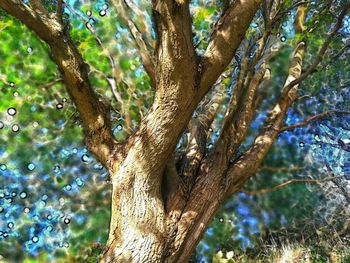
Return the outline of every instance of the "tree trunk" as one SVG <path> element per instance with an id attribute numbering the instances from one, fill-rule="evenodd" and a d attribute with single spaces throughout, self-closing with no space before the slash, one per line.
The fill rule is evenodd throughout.
<path id="1" fill-rule="evenodd" d="M 206 174 L 205 179 L 199 180 L 192 192 L 191 197 L 183 208 L 180 216 L 176 217 L 177 221 L 173 222 L 171 215 L 165 208 L 162 193 L 162 185 L 155 181 L 150 189 L 148 172 L 151 164 L 144 159 L 134 158 L 138 154 L 126 158 L 116 175 L 118 182 L 113 183 L 112 204 L 112 213 L 110 225 L 110 232 L 106 249 L 101 258 L 101 262 L 187 262 L 210 222 L 213 216 L 223 201 L 225 189 L 216 178 L 220 178 L 215 172 L 221 173 L 223 171 L 216 167 L 212 174 Z M 209 171 L 213 168 L 208 163 Z"/>
<path id="2" fill-rule="evenodd" d="M 166 1 L 154 1 L 154 12 L 158 43 L 156 51 L 156 95 L 151 110 L 141 124 L 138 132 L 129 138 L 124 150 L 127 154 L 122 160 L 116 161 L 111 170 L 113 188 L 112 201 L 112 212 L 109 237 L 106 250 L 101 257 L 101 262 L 187 262 L 215 213 L 224 200 L 228 187 L 226 175 L 229 159 L 225 151 L 221 151 L 219 147 L 193 168 L 187 169 L 189 176 L 181 174 L 173 180 L 166 168 L 182 133 L 186 128 L 198 104 L 231 60 L 259 6 L 260 1 L 244 1 L 235 3 L 222 17 L 207 51 L 201 60 L 196 54 L 192 40 L 191 18 L 188 2 Z M 243 19 L 238 19 L 243 11 L 247 14 Z M 169 190 L 169 185 L 177 191 Z M 177 185 L 177 178 L 181 182 Z"/>
<path id="3" fill-rule="evenodd" d="M 162 262 L 164 248 L 165 246 L 165 212 L 161 196 L 161 180 L 155 180 L 151 182 L 148 172 L 154 170 L 152 169 L 148 158 L 140 158 L 139 154 L 129 153 L 122 164 L 119 167 L 113 181 L 112 204 L 112 208 L 109 237 L 106 250 L 100 262 Z M 152 174 L 156 178 L 161 175 L 159 169 Z M 160 174 L 156 177 L 154 173 Z"/>
<path id="4" fill-rule="evenodd" d="M 266 72 L 267 58 L 255 73 L 253 69 L 262 56 L 270 31 L 261 38 L 261 50 L 246 70 L 251 72 L 242 75 L 241 84 L 244 91 L 232 96 L 220 135 L 211 150 L 206 149 L 208 131 L 215 114 L 215 107 L 208 106 L 201 115 L 208 117 L 203 121 L 200 117 L 192 119 L 190 127 L 190 141 L 182 157 L 180 168 L 176 169 L 172 159 L 178 142 L 198 105 L 231 61 L 262 1 L 258 0 L 233 1 L 218 20 L 206 50 L 200 57 L 197 53 L 193 44 L 192 25 L 189 2 L 185 0 L 172 0 L 152 1 L 157 44 L 153 69 L 153 55 L 149 71 L 156 74 L 151 76 L 156 89 L 154 102 L 146 117 L 141 122 L 137 132 L 130 136 L 124 144 L 117 143 L 112 133 L 108 107 L 97 95 L 90 84 L 86 65 L 59 18 L 52 16 L 37 0 L 33 10 L 19 1 L 1 0 L 0 7 L 19 19 L 51 47 L 53 57 L 61 72 L 68 91 L 77 108 L 83 122 L 87 147 L 109 171 L 113 185 L 110 230 L 106 248 L 100 259 L 101 262 L 180 263 L 188 261 L 215 213 L 226 198 L 240 190 L 248 178 L 254 175 L 281 130 L 286 112 L 296 98 L 299 82 L 308 75 L 319 62 L 319 57 L 308 72 L 302 74 L 301 67 L 306 45 L 301 40 L 296 47 L 282 93 L 266 119 L 262 130 L 247 150 L 236 156 L 240 144 L 246 136 L 256 108 L 255 97 Z M 306 16 L 306 7 L 300 5 L 297 14 L 296 32 L 304 32 L 303 22 Z M 324 55 L 330 40 L 321 49 Z M 340 29 L 341 19 L 335 28 Z M 276 20 L 265 16 L 266 20 Z M 342 20 L 346 14 L 342 11 Z"/>

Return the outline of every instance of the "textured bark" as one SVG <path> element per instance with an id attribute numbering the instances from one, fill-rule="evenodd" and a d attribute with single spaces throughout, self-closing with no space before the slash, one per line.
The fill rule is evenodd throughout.
<path id="1" fill-rule="evenodd" d="M 112 207 L 119 210 L 112 213 L 111 224 L 111 232 L 108 243 L 108 248 L 103 257 L 102 262 L 122 261 L 126 259 L 130 262 L 164 262 L 164 250 L 166 235 L 166 215 L 161 193 L 162 179 L 166 164 L 180 136 L 187 125 L 195 106 L 194 99 L 196 80 L 196 59 L 193 44 L 189 10 L 188 5 L 178 6 L 174 1 L 163 1 L 155 4 L 154 8 L 156 13 L 158 40 L 156 71 L 156 94 L 154 103 L 149 113 L 142 122 L 138 132 L 130 138 L 127 147 L 128 154 L 123 162 L 116 168 L 117 172 L 112 178 L 113 188 Z"/>
<path id="2" fill-rule="evenodd" d="M 213 33 L 212 38 L 206 51 L 202 59 L 202 63 L 201 74 L 202 74 L 200 86 L 201 91 L 205 94 L 214 83 L 231 61 L 236 50 L 245 36 L 245 33 L 260 5 L 261 0 L 241 0 L 239 1 L 235 1 L 226 11 L 222 16 L 217 23 L 217 26 Z"/>
<path id="3" fill-rule="evenodd" d="M 219 138 L 212 149 L 207 149 L 206 145 L 211 124 L 222 101 L 219 95 L 220 85 L 214 85 L 231 62 L 261 2 L 257 0 L 241 0 L 229 5 L 229 1 L 224 1 L 223 12 L 216 25 L 207 49 L 201 58 L 197 55 L 192 42 L 192 25 L 188 0 L 173 0 L 153 1 L 154 22 L 157 35 L 157 43 L 153 58 L 147 44 L 139 38 L 140 33 L 131 22 L 129 26 L 140 50 L 142 59 L 156 89 L 154 102 L 138 129 L 123 145 L 117 144 L 112 134 L 108 107 L 94 91 L 88 79 L 87 67 L 60 19 L 61 0 L 56 14 L 50 14 L 39 1 L 31 1 L 32 8 L 18 0 L 0 0 L 0 7 L 21 21 L 31 29 L 50 47 L 53 59 L 57 65 L 70 96 L 74 102 L 83 122 L 86 142 L 88 147 L 110 172 L 113 189 L 109 238 L 105 250 L 100 258 L 100 262 L 180 262 L 187 262 L 213 216 L 226 198 L 240 190 L 248 178 L 254 175 L 282 128 L 285 114 L 296 98 L 299 83 L 314 70 L 328 47 L 330 40 L 326 40 L 310 69 L 302 74 L 302 65 L 305 49 L 304 40 L 296 44 L 288 74 L 279 99 L 272 109 L 259 136 L 247 151 L 236 157 L 238 148 L 246 136 L 257 105 L 256 100 L 259 90 L 265 86 L 268 79 L 268 58 L 263 56 L 270 34 L 271 23 L 279 16 L 280 1 L 263 6 L 266 31 L 258 42 L 257 54 L 251 62 L 245 54 L 235 92 L 229 104 Z M 189 128 L 189 142 L 180 162 L 175 164 L 175 147 L 186 128 Z M 305 31 L 306 4 L 301 4 L 298 9 L 295 28 L 298 33 Z M 198 115 L 191 119 L 194 111 L 213 85 L 213 97 L 197 111 Z M 331 37 L 337 32 L 346 13 L 342 12 Z M 121 17 L 127 22 L 128 18 L 124 9 Z M 123 3 L 115 0 L 118 6 Z"/>
<path id="4" fill-rule="evenodd" d="M 213 205 L 210 213 L 203 214 L 203 198 L 200 203 L 196 204 L 203 186 L 197 186 L 198 195 L 190 205 L 191 209 L 187 212 L 184 206 L 183 199 L 177 195 L 170 197 L 168 210 L 166 210 L 162 199 L 161 184 L 166 162 L 173 151 L 180 136 L 187 126 L 193 111 L 205 93 L 201 94 L 197 92 L 201 85 L 201 72 L 197 70 L 198 64 L 192 41 L 191 22 L 187 3 L 180 4 L 170 1 L 159 1 L 154 4 L 156 25 L 158 36 L 158 46 L 156 52 L 156 97 L 151 110 L 141 124 L 139 130 L 129 141 L 127 145 L 127 156 L 120 166 L 114 170 L 118 171 L 113 177 L 113 209 L 119 209 L 113 211 L 111 222 L 111 232 L 107 249 L 101 261 L 108 262 L 127 260 L 138 262 L 186 262 L 220 203 Z M 206 223 L 201 225 L 201 230 L 196 232 L 196 237 L 188 244 L 184 241 L 190 234 L 191 226 L 196 223 L 192 217 L 196 214 L 197 221 L 205 218 Z M 231 60 L 241 40 L 231 36 L 234 42 L 233 47 L 229 54 Z M 244 34 L 248 22 L 235 30 L 240 34 Z M 250 22 L 257 8 L 256 4 L 253 0 L 252 12 L 248 18 Z M 205 198 L 213 199 L 217 190 L 213 184 L 213 196 Z M 180 207 L 172 204 L 182 199 Z M 228 28 L 232 27 L 236 24 L 226 24 Z M 130 223 L 131 218 L 135 221 L 135 225 Z M 210 180 L 202 183 L 208 185 Z M 139 211 L 138 206 L 145 208 Z M 213 171 L 213 177 L 218 178 Z M 210 86 L 212 82 L 204 84 Z"/>

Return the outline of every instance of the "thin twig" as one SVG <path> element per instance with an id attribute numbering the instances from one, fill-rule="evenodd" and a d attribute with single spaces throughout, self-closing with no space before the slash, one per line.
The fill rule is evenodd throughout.
<path id="1" fill-rule="evenodd" d="M 267 188 L 254 191 L 250 191 L 242 190 L 241 192 L 246 194 L 253 195 L 259 195 L 269 193 L 275 191 L 291 184 L 304 183 L 321 183 L 334 180 L 335 179 L 343 178 L 344 177 L 349 175 L 345 174 L 344 175 L 336 176 L 331 176 L 320 179 L 292 179 L 284 182 L 280 184 L 276 185 L 271 188 Z"/>
<path id="2" fill-rule="evenodd" d="M 63 0 L 57 0 L 57 9 L 56 13 L 58 18 L 60 22 L 62 22 L 63 6 Z"/>
<path id="3" fill-rule="evenodd" d="M 300 166 L 294 167 L 274 167 L 266 166 L 262 166 L 260 169 L 260 171 L 264 171 L 279 172 L 286 172 L 299 171 L 304 169 L 304 167 L 298 167 Z"/>
<path id="4" fill-rule="evenodd" d="M 311 122 L 322 118 L 328 116 L 332 114 L 350 114 L 350 111 L 338 110 L 328 110 L 330 111 L 323 112 L 310 117 L 302 121 L 292 125 L 282 127 L 280 130 L 280 132 L 286 131 L 288 130 L 292 130 L 296 128 L 308 125 Z"/>
<path id="5" fill-rule="evenodd" d="M 42 85 L 41 88 L 46 90 L 50 88 L 56 84 L 63 81 L 63 79 L 61 78 L 57 78 L 59 79 L 56 79 Z"/>
<path id="6" fill-rule="evenodd" d="M 145 38 L 143 33 L 140 30 L 135 23 L 130 17 L 127 12 L 126 7 L 135 11 L 135 6 L 133 10 L 132 7 L 132 1 L 128 1 L 128 3 L 122 0 L 112 0 L 111 3 L 118 12 L 119 16 L 127 26 L 131 35 L 134 39 L 139 52 L 140 58 L 141 56 L 142 63 L 146 72 L 149 76 L 152 84 L 152 87 L 156 88 L 155 67 L 155 63 L 154 58 L 151 51 L 152 47 Z"/>
<path id="7" fill-rule="evenodd" d="M 0 74 L 0 82 L 1 80 L 4 84 L 9 85 L 10 85 L 10 81 L 9 83 L 6 77 L 6 76 Z"/>

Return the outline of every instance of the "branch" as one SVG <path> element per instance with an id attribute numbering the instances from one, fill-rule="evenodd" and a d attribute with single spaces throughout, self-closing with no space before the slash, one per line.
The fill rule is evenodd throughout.
<path id="1" fill-rule="evenodd" d="M 144 66 L 145 70 L 149 76 L 151 80 L 152 86 L 154 87 L 156 86 L 155 73 L 155 64 L 153 56 L 151 55 L 150 46 L 145 40 L 143 35 L 132 20 L 128 15 L 125 9 L 125 3 L 121 0 L 112 0 L 111 2 L 115 9 L 118 13 L 124 24 L 128 27 L 129 31 L 134 39 L 136 44 Z"/>
<path id="2" fill-rule="evenodd" d="M 268 85 L 271 78 L 270 70 L 268 67 L 269 60 L 278 52 L 271 52 L 264 56 L 263 55 L 269 40 L 270 31 L 265 31 L 263 35 L 257 42 L 258 44 L 255 57 L 250 62 L 249 55 L 252 51 L 248 48 L 242 62 L 241 71 L 236 86 L 223 122 L 222 131 L 218 140 L 216 148 L 231 159 L 236 152 L 248 133 L 258 102 L 258 93 Z"/>
<path id="3" fill-rule="evenodd" d="M 270 188 L 267 188 L 254 191 L 241 190 L 240 192 L 250 195 L 259 195 L 269 193 L 275 191 L 291 184 L 306 183 L 321 183 L 325 182 L 330 181 L 348 176 L 349 175 L 342 175 L 338 176 L 333 176 L 327 177 L 320 179 L 292 179 L 284 182 L 280 184 L 274 186 Z"/>
<path id="4" fill-rule="evenodd" d="M 290 82 L 285 88 L 287 90 L 291 89 L 291 88 L 307 78 L 308 76 L 314 72 L 321 61 L 331 42 L 341 27 L 343 23 L 344 18 L 349 10 L 350 6 L 350 3 L 346 3 L 342 11 L 339 16 L 335 25 L 320 49 L 313 63 L 296 79 Z"/>
<path id="5" fill-rule="evenodd" d="M 308 4 L 309 2 L 309 0 L 303 1 L 305 0 L 301 0 L 294 3 L 285 10 L 279 9 L 276 14 L 275 14 L 273 18 L 270 17 L 271 21 L 271 25 L 272 24 L 276 22 L 281 21 L 285 16 L 286 15 L 293 9 L 302 5 Z"/>
<path id="6" fill-rule="evenodd" d="M 51 89 L 58 83 L 63 83 L 63 79 L 62 78 L 58 78 L 51 81 L 40 85 L 39 88 L 45 91 L 46 92 L 49 99 L 55 100 L 58 102 L 56 103 L 60 103 L 64 102 L 62 96 L 62 94 L 56 89 Z M 66 124 L 67 122 L 68 124 L 68 119 L 64 125 L 62 125 L 61 130 L 63 130 Z M 56 108 L 57 106 L 58 104 L 56 104 Z M 70 117 L 69 119 L 71 119 Z"/>
<path id="7" fill-rule="evenodd" d="M 62 23 L 63 8 L 63 0 L 57 0 L 57 9 L 56 13 L 58 18 Z"/>
<path id="8" fill-rule="evenodd" d="M 189 130 L 189 142 L 183 160 L 182 159 L 181 175 L 183 179 L 187 178 L 187 181 L 194 181 L 192 177 L 196 175 L 197 171 L 206 152 L 208 133 L 211 126 L 215 118 L 217 112 L 224 98 L 222 91 L 223 91 L 223 86 L 219 81 L 214 90 L 215 93 L 207 104 L 202 106 L 204 107 L 196 112 L 197 116 L 190 121 Z M 189 185 L 186 182 L 185 185 Z"/>
<path id="9" fill-rule="evenodd" d="M 68 32 L 64 30 L 63 25 L 55 17 L 51 18 L 43 15 L 38 15 L 19 0 L 1 0 L 0 7 L 10 14 L 18 19 L 24 24 L 34 31 L 39 37 L 48 44 L 51 50 L 51 54 L 60 71 L 67 90 L 79 113 L 83 123 L 85 135 L 85 142 L 90 151 L 95 154 L 98 160 L 107 167 L 111 168 L 109 162 L 110 156 L 117 146 L 116 142 L 112 134 L 111 125 L 109 117 L 109 109 L 94 91 L 91 86 L 88 76 L 88 69 L 81 55 L 70 37 Z"/>
<path id="10" fill-rule="evenodd" d="M 166 208 L 167 211 L 181 211 L 184 209 L 196 180 L 200 166 L 205 155 L 206 154 L 207 140 L 210 135 L 210 127 L 213 122 L 222 102 L 224 99 L 222 92 L 224 87 L 221 83 L 221 79 L 217 81 L 214 90 L 214 94 L 209 101 L 208 101 L 196 112 L 197 116 L 196 118 L 192 118 L 189 125 L 188 144 L 182 156 L 179 161 L 179 169 L 180 179 L 177 191 L 173 193 L 168 200 Z M 177 215 L 172 214 L 172 218 Z M 177 214 L 178 218 L 181 214 Z"/>
<path id="11" fill-rule="evenodd" d="M 106 56 L 109 62 L 113 76 L 111 77 L 108 76 L 103 72 L 95 68 L 89 64 L 90 69 L 93 69 L 89 73 L 93 72 L 97 73 L 103 77 L 107 82 L 117 103 L 120 103 L 121 113 L 125 119 L 125 130 L 129 135 L 132 131 L 132 127 L 131 118 L 129 110 L 129 106 L 124 102 L 120 93 L 118 92 L 117 87 L 116 66 L 116 64 L 113 56 L 109 49 L 106 47 L 95 31 L 92 27 L 87 27 L 87 28 L 93 36 L 97 44 L 99 45 Z M 78 16 L 84 21 L 89 20 L 74 10 L 69 4 L 65 3 L 65 5 L 69 10 L 69 11 Z"/>
<path id="12" fill-rule="evenodd" d="M 329 58 L 326 60 L 329 60 L 324 62 L 326 63 L 323 63 L 322 67 L 316 70 L 321 72 L 321 71 L 326 68 L 334 63 L 339 60 L 339 57 L 343 55 L 350 47 L 350 43 L 348 43 L 342 47 L 337 53 L 333 55 Z M 349 41 L 350 39 L 346 40 Z"/>
<path id="13" fill-rule="evenodd" d="M 63 79 L 61 78 L 57 78 L 59 79 L 56 79 L 42 85 L 41 88 L 46 90 L 50 88 L 56 84 L 63 81 Z"/>
<path id="14" fill-rule="evenodd" d="M 222 129 L 222 133 L 218 141 L 219 142 L 218 147 L 220 148 L 222 147 L 221 140 L 224 145 L 228 145 L 228 153 L 223 154 L 228 154 L 228 158 L 232 158 L 233 155 L 238 149 L 245 137 L 248 131 L 255 112 L 255 106 L 257 106 L 255 102 L 258 89 L 259 88 L 264 76 L 267 69 L 264 63 L 259 70 L 252 77 L 250 84 L 245 84 L 249 86 L 244 86 L 244 91 L 241 97 L 238 99 L 237 108 L 231 115 L 225 116 L 229 118 L 224 118 L 224 124 Z"/>
<path id="15" fill-rule="evenodd" d="M 288 130 L 292 130 L 296 128 L 308 125 L 311 122 L 322 118 L 333 114 L 350 114 L 350 111 L 336 110 L 330 110 L 325 112 L 319 113 L 304 120 L 300 122 L 296 123 L 292 125 L 282 127 L 280 130 L 280 132 L 286 131 Z"/>
<path id="16" fill-rule="evenodd" d="M 4 84 L 9 85 L 10 85 L 10 81 L 9 83 L 5 75 L 0 74 L 0 82 L 1 80 Z"/>
<path id="17" fill-rule="evenodd" d="M 244 81 L 247 75 L 248 65 L 249 67 L 249 61 L 250 45 L 246 42 L 247 43 L 243 43 L 244 51 L 243 58 L 241 63 L 239 67 L 240 69 L 238 77 L 233 90 L 227 110 L 225 116 L 223 125 L 225 126 L 225 125 L 228 121 L 232 121 L 233 114 L 234 114 L 237 109 L 238 103 L 238 101 L 242 94 L 243 89 L 245 88 L 244 85 Z"/>
<path id="18" fill-rule="evenodd" d="M 124 101 L 122 97 L 117 88 L 116 82 L 115 78 L 110 78 L 106 77 L 106 79 L 111 89 L 112 93 L 115 98 L 117 102 L 119 102 L 121 108 L 121 112 L 125 119 L 126 132 L 129 134 L 132 132 L 132 122 L 129 109 L 129 105 L 126 103 Z"/>
<path id="19" fill-rule="evenodd" d="M 262 57 L 263 53 L 263 50 L 265 50 L 270 32 L 264 32 L 263 36 L 258 41 L 258 47 L 256 51 L 256 55 L 253 60 L 249 63 L 249 55 L 251 51 L 250 49 L 247 50 L 243 59 L 241 70 L 232 98 L 223 122 L 222 132 L 218 141 L 219 148 L 227 149 L 219 145 L 221 139 L 225 145 L 228 145 L 227 150 L 228 148 L 228 157 L 232 158 L 233 154 L 237 151 L 240 145 L 244 139 L 248 131 L 257 106 L 257 94 L 260 87 L 266 87 L 270 80 L 271 75 L 269 74 L 270 70 L 267 66 L 272 56 L 264 58 L 256 71 L 254 69 Z"/>
<path id="20" fill-rule="evenodd" d="M 99 37 L 96 33 L 93 27 L 87 27 L 87 28 L 93 36 L 97 44 L 99 45 L 106 56 L 109 62 L 112 72 L 116 71 L 115 70 L 115 66 L 116 64 L 112 54 L 108 48 L 107 48 Z M 68 8 L 70 12 L 79 17 L 86 22 L 88 22 L 88 19 L 87 19 L 83 16 L 74 10 L 70 5 L 66 3 L 66 7 Z"/>
<path id="21" fill-rule="evenodd" d="M 245 35 L 245 33 L 248 28 L 260 5 L 261 0 L 250 0 L 248 1 L 235 1 L 220 18 L 213 33 L 207 49 L 204 54 L 201 60 L 201 68 L 200 72 L 201 76 L 200 83 L 200 89 L 199 100 L 207 92 L 231 61 L 237 49 Z"/>
<path id="22" fill-rule="evenodd" d="M 261 163 L 270 149 L 279 133 L 280 128 L 282 127 L 284 118 L 289 108 L 297 97 L 298 85 L 292 87 L 294 89 L 284 89 L 292 81 L 300 76 L 305 49 L 305 43 L 302 41 L 296 45 L 292 59 L 289 67 L 287 79 L 286 79 L 282 93 L 278 101 L 270 112 L 268 117 L 265 120 L 265 126 L 260 134 L 256 138 L 254 142 L 249 149 L 240 156 L 229 166 L 227 174 L 226 193 L 228 196 L 235 192 L 239 191 L 247 179 L 256 173 Z M 298 6 L 296 21 L 299 21 L 295 25 L 296 30 L 304 29 L 303 23 L 304 23 L 306 16 L 306 5 Z"/>
<path id="23" fill-rule="evenodd" d="M 30 0 L 29 2 L 32 8 L 35 12 L 47 15 L 48 13 L 44 6 L 43 5 L 40 0 Z"/>
<path id="24" fill-rule="evenodd" d="M 331 146 L 332 147 L 340 149 L 345 151 L 350 152 L 350 143 L 346 143 L 339 137 L 341 136 L 335 136 L 326 132 L 324 136 L 325 136 L 330 139 L 334 141 L 336 143 L 331 143 L 323 141 L 322 140 L 322 144 Z M 328 127 L 327 124 L 326 126 Z"/>
<path id="25" fill-rule="evenodd" d="M 147 18 L 144 11 L 143 11 L 131 0 L 124 0 L 125 5 L 134 13 L 135 13 L 138 19 L 142 24 L 140 30 L 140 31 L 145 38 L 146 38 L 145 42 L 148 44 L 151 44 L 151 46 L 154 46 L 152 42 L 153 41 L 154 43 L 154 40 L 152 38 L 151 33 L 153 29 L 150 27 L 148 21 L 147 23 Z"/>
<path id="26" fill-rule="evenodd" d="M 51 41 L 54 37 L 58 37 L 59 32 L 63 30 L 62 26 L 54 21 L 51 26 L 52 28 L 48 27 L 45 22 L 49 22 L 48 16 L 44 15 L 38 14 L 32 9 L 28 5 L 24 4 L 19 0 L 1 0 L 0 4 L 0 8 L 7 12 L 18 19 L 24 24 L 36 32 L 40 38 L 46 42 Z"/>
<path id="27" fill-rule="evenodd" d="M 222 12 L 223 14 L 227 11 L 230 6 L 230 0 L 222 0 Z"/>
<path id="28" fill-rule="evenodd" d="M 273 167 L 267 166 L 263 166 L 258 169 L 261 171 L 278 172 L 286 172 L 299 171 L 304 169 L 304 167 Z"/>
<path id="29" fill-rule="evenodd" d="M 133 137 L 139 136 L 144 137 L 141 132 L 148 133 L 147 144 L 153 147 L 152 153 L 163 158 L 168 158 L 175 148 L 177 142 L 186 127 L 197 104 L 194 103 L 194 96 L 197 91 L 195 88 L 197 64 L 196 55 L 193 44 L 193 36 L 191 24 L 191 16 L 188 1 L 184 1 L 181 5 L 172 0 L 166 0 L 164 1 L 153 1 L 153 7 L 154 21 L 157 34 L 157 45 L 155 57 L 156 61 L 156 91 L 153 103 L 151 108 L 139 126 L 139 131 Z M 143 143 L 147 143 L 145 138 Z M 130 143 L 134 139 L 129 139 Z"/>

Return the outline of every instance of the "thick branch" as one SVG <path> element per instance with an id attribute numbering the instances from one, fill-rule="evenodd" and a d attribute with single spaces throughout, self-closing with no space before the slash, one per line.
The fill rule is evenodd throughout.
<path id="1" fill-rule="evenodd" d="M 241 188 L 249 177 L 255 174 L 259 167 L 275 140 L 283 123 L 284 118 L 289 108 L 297 97 L 298 85 L 294 86 L 290 89 L 286 89 L 289 83 L 300 76 L 305 49 L 305 43 L 301 40 L 297 45 L 290 65 L 287 78 L 285 82 L 281 97 L 278 102 L 270 112 L 269 116 L 265 121 L 265 126 L 263 130 L 255 140 L 251 147 L 230 165 L 227 174 L 227 197 Z M 296 30 L 302 29 L 304 28 L 303 24 L 306 17 L 306 10 L 305 6 L 299 6 L 296 19 L 297 23 L 295 24 Z"/>
<path id="2" fill-rule="evenodd" d="M 249 177 L 255 174 L 262 161 L 276 138 L 282 127 L 284 117 L 288 109 L 297 97 L 298 84 L 303 78 L 301 72 L 301 67 L 304 54 L 305 44 L 302 40 L 297 46 L 294 55 L 289 71 L 289 74 L 285 83 L 281 97 L 279 101 L 271 112 L 266 121 L 266 125 L 263 131 L 256 139 L 252 147 L 235 161 L 230 167 L 228 173 L 228 184 L 230 187 L 227 193 L 229 195 L 238 191 Z M 296 31 L 305 30 L 302 24 L 306 16 L 306 11 L 304 5 L 298 7 L 297 18 L 298 23 L 295 25 Z M 334 36 L 336 32 L 340 29 L 342 22 L 338 20 L 335 27 L 331 34 Z M 311 65 L 317 65 L 322 57 L 322 55 Z M 341 21 L 344 17 L 346 12 L 343 10 L 340 16 Z M 321 48 L 320 54 L 324 54 L 323 47 L 328 47 L 329 43 Z"/>
<path id="3" fill-rule="evenodd" d="M 243 1 L 235 1 L 233 5 L 229 7 L 219 20 L 215 30 L 213 33 L 207 49 L 202 59 L 201 64 L 200 97 L 207 92 L 210 87 L 214 84 L 217 79 L 231 61 L 237 49 L 245 35 L 245 33 L 260 5 L 261 1 L 259 0 L 247 0 Z"/>
<path id="4" fill-rule="evenodd" d="M 325 40 L 316 57 L 312 64 L 296 79 L 290 82 L 285 88 L 287 90 L 291 89 L 291 88 L 307 78 L 308 76 L 314 72 L 319 64 L 323 58 L 324 55 L 333 39 L 341 27 L 343 23 L 344 18 L 348 12 L 350 7 L 350 3 L 346 3 L 343 8 L 338 18 L 337 19 L 336 23 L 332 30 L 328 35 L 327 39 Z"/>
<path id="5" fill-rule="evenodd" d="M 214 95 L 212 100 L 208 104 L 203 107 L 202 111 L 197 112 L 196 118 L 192 119 L 189 126 L 190 131 L 189 136 L 189 143 L 187 148 L 185 160 L 183 166 L 182 175 L 185 177 L 189 177 L 195 174 L 206 151 L 206 146 L 208 134 L 207 134 L 218 110 L 221 103 L 224 97 L 222 93 L 218 92 L 218 93 Z"/>
<path id="6" fill-rule="evenodd" d="M 144 146 L 142 151 L 149 149 L 149 154 L 157 156 L 161 159 L 167 160 L 174 149 L 179 138 L 188 124 L 189 120 L 196 105 L 194 101 L 196 74 L 196 57 L 193 45 L 192 39 L 191 18 L 188 4 L 179 5 L 171 0 L 165 1 L 156 1 L 153 6 L 158 36 L 158 41 L 156 53 L 156 86 L 157 90 L 153 104 L 148 114 L 142 121 L 138 132 L 130 139 L 129 144 L 133 148 L 133 138 L 144 137 L 141 142 L 150 146 Z"/>
<path id="7" fill-rule="evenodd" d="M 238 149 L 247 134 L 257 106 L 257 96 L 259 89 L 266 87 L 268 85 L 271 76 L 270 71 L 267 66 L 270 60 L 276 52 L 269 53 L 269 55 L 262 58 L 263 54 L 263 50 L 265 50 L 270 32 L 265 32 L 262 37 L 258 40 L 259 45 L 256 51 L 256 55 L 252 62 L 248 65 L 250 49 L 247 51 L 243 60 L 240 75 L 235 88 L 234 93 L 227 111 L 224 121 L 221 134 L 217 144 L 221 151 L 231 159 L 234 154 Z M 259 61 L 262 60 L 256 73 L 253 71 Z M 247 74 L 243 71 L 247 71 Z"/>
<path id="8" fill-rule="evenodd" d="M 209 101 L 196 113 L 197 117 L 191 120 L 189 127 L 189 137 L 188 144 L 183 157 L 180 162 L 181 166 L 179 170 L 180 174 L 180 181 L 178 187 L 178 191 L 171 196 L 170 197 L 167 203 L 167 211 L 170 211 L 169 215 L 175 222 L 179 219 L 189 197 L 197 176 L 199 168 L 206 152 L 208 135 L 212 123 L 224 97 L 222 93 L 223 86 L 219 81 L 214 90 L 215 94 L 210 101 Z"/>
<path id="9" fill-rule="evenodd" d="M 105 166 L 109 167 L 110 155 L 115 144 L 110 125 L 108 108 L 93 90 L 88 79 L 88 69 L 80 54 L 61 23 L 55 18 L 50 18 L 43 14 L 37 14 L 20 1 L 14 0 L 4 0 L 0 2 L 0 7 L 10 14 L 18 19 L 32 30 L 44 41 L 48 44 L 51 50 L 53 58 L 61 72 L 64 83 L 69 94 L 75 104 L 78 111 L 83 122 L 87 146 Z"/>

